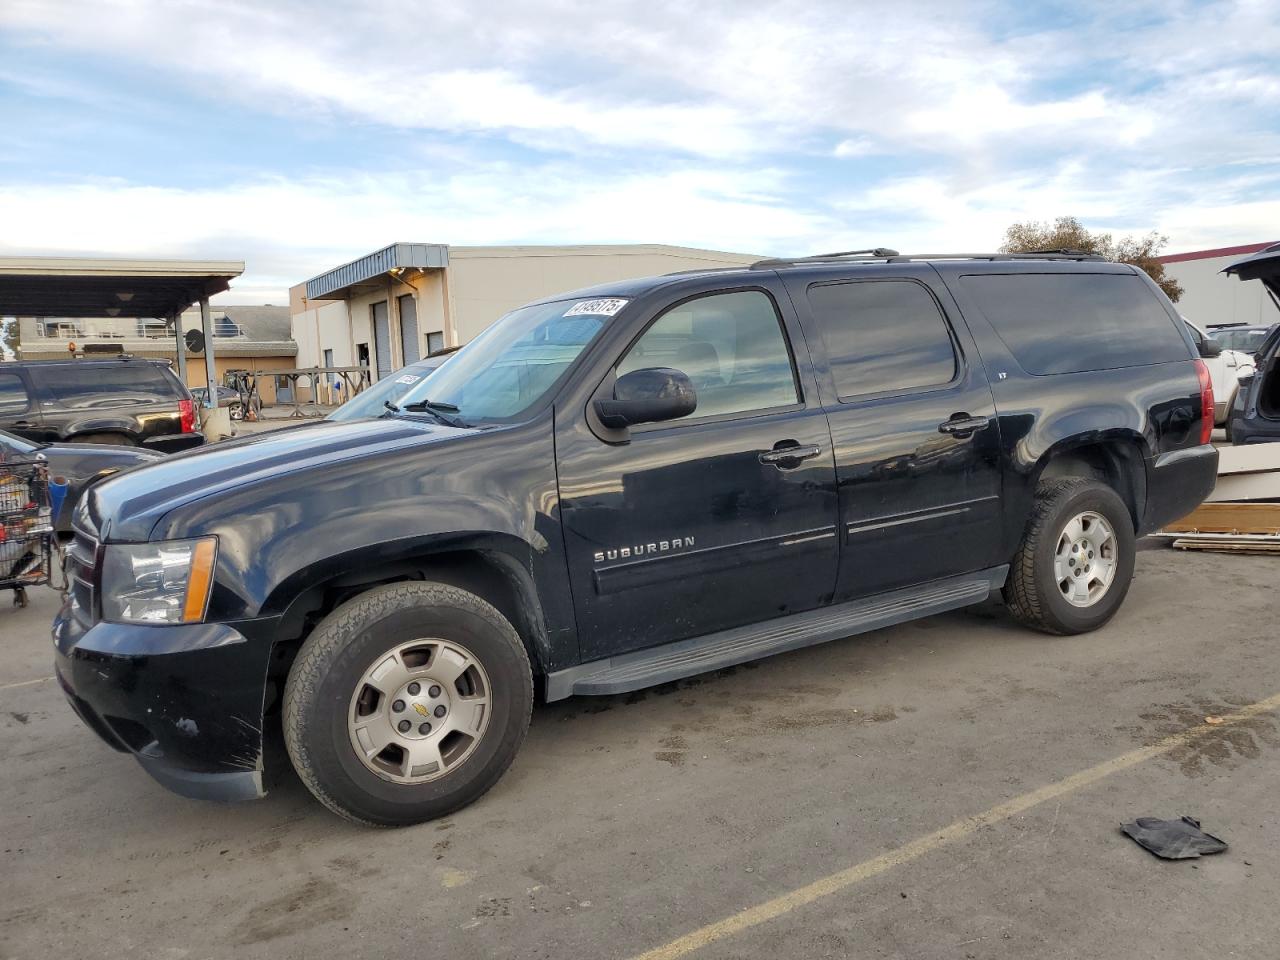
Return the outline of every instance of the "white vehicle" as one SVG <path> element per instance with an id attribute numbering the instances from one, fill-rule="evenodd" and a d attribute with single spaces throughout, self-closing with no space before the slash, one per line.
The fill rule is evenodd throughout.
<path id="1" fill-rule="evenodd" d="M 1183 316 L 1199 352 L 1209 371 L 1213 387 L 1215 406 L 1215 426 L 1225 425 L 1229 416 L 1241 378 L 1251 376 L 1255 373 L 1255 360 L 1251 354 L 1223 348 L 1220 342 L 1212 338 L 1201 328 Z"/>

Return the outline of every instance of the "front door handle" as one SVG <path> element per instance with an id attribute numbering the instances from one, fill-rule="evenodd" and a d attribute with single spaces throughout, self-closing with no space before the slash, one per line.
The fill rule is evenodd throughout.
<path id="1" fill-rule="evenodd" d="M 24 420 L 19 420 L 12 423 L 13 428 L 26 429 L 35 428 L 36 424 L 32 422 Z"/>
<path id="2" fill-rule="evenodd" d="M 806 445 L 802 446 L 793 442 L 782 441 L 771 450 L 759 453 L 759 461 L 764 464 L 772 464 L 784 469 L 795 467 L 805 460 L 817 456 L 821 451 L 821 447 L 817 445 Z"/>
<path id="3" fill-rule="evenodd" d="M 989 418 L 984 416 L 972 417 L 965 414 L 959 414 L 940 424 L 938 428 L 939 432 L 955 436 L 959 438 L 965 438 L 989 425 Z"/>

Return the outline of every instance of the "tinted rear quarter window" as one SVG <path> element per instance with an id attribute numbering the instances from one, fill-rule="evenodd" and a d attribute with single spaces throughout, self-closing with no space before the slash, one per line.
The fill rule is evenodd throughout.
<path id="1" fill-rule="evenodd" d="M 899 393 L 945 385 L 955 377 L 958 362 L 947 323 L 931 293 L 921 284 L 908 280 L 873 280 L 814 285 L 808 289 L 808 300 L 827 347 L 832 372 L 840 399 L 861 395 Z"/>
<path id="2" fill-rule="evenodd" d="M 11 373 L 0 373 L 0 416 L 13 415 L 25 412 L 30 405 L 25 386 L 18 375 Z"/>
<path id="3" fill-rule="evenodd" d="M 963 291 L 976 303 L 1020 365 L 1035 376 L 1121 368 L 1189 359 L 1190 353 L 1174 320 L 1141 277 L 1127 274 L 1062 273 L 1058 274 L 992 274 L 963 276 L 960 281 Z"/>
<path id="4" fill-rule="evenodd" d="M 132 363 L 122 361 L 116 364 L 81 365 L 73 362 L 53 364 L 46 367 L 31 367 L 30 373 L 39 385 L 61 405 L 71 408 L 87 408 L 142 404 L 160 401 L 175 401 L 180 398 L 176 381 L 172 381 L 159 366 L 147 363 Z"/>

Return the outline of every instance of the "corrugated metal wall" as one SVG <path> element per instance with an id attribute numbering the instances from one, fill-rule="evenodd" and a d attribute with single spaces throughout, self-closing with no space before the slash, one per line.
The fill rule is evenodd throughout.
<path id="1" fill-rule="evenodd" d="M 388 302 L 384 300 L 372 304 L 372 323 L 373 327 L 375 363 L 374 378 L 380 379 L 392 372 L 391 340 L 389 326 Z"/>
<path id="2" fill-rule="evenodd" d="M 421 354 L 416 307 L 416 298 L 412 295 L 403 295 L 397 298 L 397 302 L 400 321 L 400 332 L 403 364 L 413 363 L 421 358 Z"/>

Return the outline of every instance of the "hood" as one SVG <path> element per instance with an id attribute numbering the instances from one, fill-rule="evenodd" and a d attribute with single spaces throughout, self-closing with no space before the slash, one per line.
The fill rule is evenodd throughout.
<path id="1" fill-rule="evenodd" d="M 146 541 L 157 520 L 182 505 L 282 475 L 326 470 L 344 461 L 398 452 L 476 434 L 478 430 L 454 428 L 424 420 L 401 418 L 380 418 L 337 423 L 320 423 L 309 429 L 264 433 L 222 442 L 167 457 L 96 485 L 87 501 L 88 518 L 102 540 Z"/>
<path id="2" fill-rule="evenodd" d="M 119 445 L 67 443 L 55 443 L 42 446 L 39 451 L 47 460 L 51 476 L 64 476 L 70 479 L 82 479 L 104 473 L 112 473 L 163 460 L 166 456 L 162 452 L 145 448 Z"/>
<path id="3" fill-rule="evenodd" d="M 144 447 L 108 444 L 82 443 L 51 443 L 40 448 L 40 452 L 50 455 L 74 456 L 94 459 L 111 466 L 119 466 L 153 462 L 165 459 L 166 454 L 161 451 Z"/>
<path id="4" fill-rule="evenodd" d="M 1256 279 L 1261 280 L 1280 305 L 1280 243 L 1269 246 L 1261 251 L 1225 267 L 1222 272 L 1230 275 L 1234 275 L 1243 281 Z"/>

